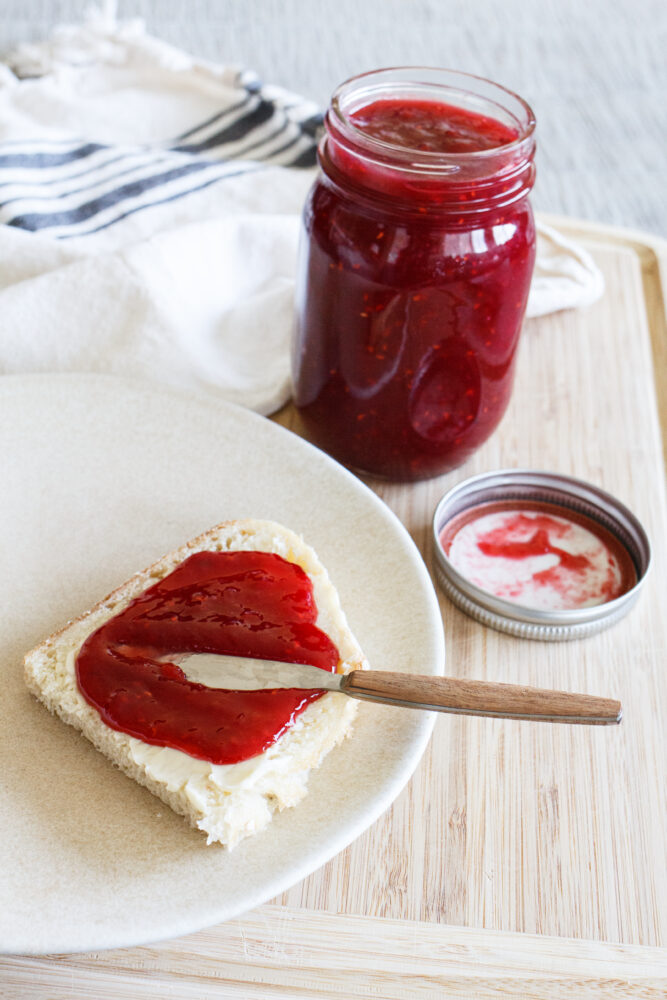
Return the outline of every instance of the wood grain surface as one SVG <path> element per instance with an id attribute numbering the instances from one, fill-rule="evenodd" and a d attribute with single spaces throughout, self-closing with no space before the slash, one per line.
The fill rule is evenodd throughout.
<path id="1" fill-rule="evenodd" d="M 665 866 L 664 668 L 667 657 L 667 623 L 663 608 L 667 527 L 664 472 L 654 379 L 667 382 L 667 370 L 654 370 L 652 340 L 664 338 L 664 329 L 649 329 L 649 315 L 665 317 L 656 304 L 662 295 L 653 248 L 617 240 L 617 234 L 577 227 L 569 230 L 591 248 L 606 277 L 606 294 L 591 308 L 559 313 L 526 323 L 513 402 L 498 432 L 465 466 L 448 475 L 417 485 L 370 483 L 407 526 L 433 573 L 430 545 L 431 516 L 442 493 L 467 476 L 504 467 L 530 467 L 574 475 L 612 492 L 638 515 L 654 544 L 652 576 L 637 606 L 616 626 L 595 636 L 562 644 L 520 640 L 478 625 L 441 596 L 449 675 L 617 696 L 624 705 L 624 722 L 616 729 L 585 729 L 480 719 L 438 718 L 431 745 L 410 785 L 384 818 L 342 856 L 281 898 L 286 905 L 530 933 L 652 945 L 664 944 L 667 925 Z M 288 410 L 281 419 L 298 430 L 297 415 Z"/>
<path id="2" fill-rule="evenodd" d="M 585 639 L 558 643 L 519 640 L 480 626 L 441 596 L 449 675 L 619 697 L 625 716 L 620 727 L 575 727 L 440 715 L 429 748 L 411 782 L 387 813 L 349 848 L 277 900 L 227 924 L 163 945 L 93 955 L 0 959 L 0 996 L 9 1000 L 90 997 L 436 997 L 663 997 L 667 991 L 667 911 L 664 737 L 667 618 L 665 611 L 667 513 L 659 408 L 667 425 L 667 357 L 664 304 L 665 244 L 633 234 L 548 219 L 589 247 L 606 274 L 606 295 L 594 306 L 530 321 L 524 331 L 515 396 L 499 431 L 461 470 L 417 486 L 369 483 L 405 523 L 431 571 L 430 532 L 433 510 L 443 492 L 468 475 L 505 467 L 532 467 L 579 476 L 615 494 L 638 515 L 652 540 L 654 564 L 645 590 L 629 616 L 607 631 Z M 297 415 L 288 407 L 278 420 L 299 432 Z"/>
<path id="3" fill-rule="evenodd" d="M 552 1000 L 565 997 L 581 1000 L 665 1000 L 667 953 L 631 945 L 609 945 L 527 935 L 510 934 L 362 916 L 336 915 L 265 905 L 242 918 L 171 943 L 85 955 L 32 959 L 18 957 L 3 960 L 2 998 L 6 1000 L 158 1000 L 169 996 L 185 1000 L 303 1000 L 310 997 L 379 1000 L 434 1000 L 438 998 L 466 998 L 472 1000 Z"/>

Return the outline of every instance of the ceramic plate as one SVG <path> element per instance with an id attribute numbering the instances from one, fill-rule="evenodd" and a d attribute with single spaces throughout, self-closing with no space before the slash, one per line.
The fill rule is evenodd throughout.
<path id="1" fill-rule="evenodd" d="M 102 375 L 5 376 L 0 382 L 0 460 L 3 473 L 0 508 L 3 620 L 0 648 L 3 696 L 0 700 L 0 841 L 4 847 L 0 879 L 0 950 L 12 953 L 49 953 L 129 946 L 182 935 L 224 920 L 268 900 L 309 874 L 349 844 L 389 806 L 415 769 L 431 733 L 432 714 L 361 704 L 353 735 L 311 776 L 310 792 L 301 805 L 278 816 L 264 832 L 243 842 L 231 853 L 213 845 L 157 799 L 111 766 L 80 734 L 53 717 L 23 688 L 22 654 L 160 555 L 224 519 L 249 516 L 275 519 L 296 530 L 316 549 L 337 587 L 352 628 L 372 665 L 411 672 L 441 673 L 445 663 L 441 619 L 430 578 L 409 535 L 388 508 L 352 474 L 290 432 L 244 409 Z"/>

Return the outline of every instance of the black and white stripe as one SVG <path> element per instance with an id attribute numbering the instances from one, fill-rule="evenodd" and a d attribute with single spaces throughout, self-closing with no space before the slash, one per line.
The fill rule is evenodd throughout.
<path id="1" fill-rule="evenodd" d="M 169 142 L 139 147 L 109 145 L 68 136 L 0 142 L 0 223 L 31 231 L 46 233 L 54 238 L 65 239 L 96 233 L 144 209 L 180 199 L 232 176 L 259 170 L 268 165 L 308 167 L 315 163 L 317 131 L 322 120 L 310 103 L 269 88 L 263 88 L 250 73 L 239 78 L 238 97 L 218 112 L 186 130 Z"/>

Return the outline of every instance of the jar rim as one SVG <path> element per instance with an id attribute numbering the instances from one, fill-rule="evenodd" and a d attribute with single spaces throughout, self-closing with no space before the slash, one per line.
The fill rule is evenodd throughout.
<path id="1" fill-rule="evenodd" d="M 326 122 L 367 155 L 380 157 L 404 164 L 407 169 L 423 171 L 457 172 L 468 165 L 478 164 L 498 158 L 513 157 L 524 152 L 528 155 L 534 146 L 535 116 L 529 104 L 515 92 L 482 76 L 445 68 L 422 66 L 398 66 L 367 71 L 349 78 L 337 87 L 332 96 Z M 361 107 L 401 86 L 434 91 L 452 91 L 457 81 L 466 86 L 456 88 L 460 94 L 466 94 L 496 107 L 510 117 L 518 132 L 516 139 L 505 144 L 487 149 L 462 152 L 444 152 L 411 149 L 369 135 L 353 121 L 343 106 L 345 99 L 357 94 L 363 98 L 356 106 Z M 476 93 L 472 86 L 488 90 L 488 94 Z M 521 118 L 506 106 L 507 102 L 514 105 Z M 503 98 L 506 103 L 502 104 L 491 95 Z M 426 73 L 431 79 L 423 78 Z"/>

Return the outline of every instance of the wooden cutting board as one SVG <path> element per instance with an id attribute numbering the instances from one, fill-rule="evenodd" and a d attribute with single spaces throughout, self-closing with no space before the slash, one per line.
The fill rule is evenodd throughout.
<path id="1" fill-rule="evenodd" d="M 514 399 L 498 433 L 464 467 L 434 481 L 416 485 L 370 484 L 405 523 L 431 570 L 430 529 L 435 503 L 448 488 L 469 475 L 506 466 L 553 470 L 588 480 L 616 495 L 638 515 L 653 542 L 654 565 L 640 602 L 625 620 L 598 636 L 567 643 L 525 642 L 480 626 L 441 597 L 449 675 L 575 690 L 620 697 L 626 715 L 619 729 L 556 726 L 442 716 L 419 770 L 391 809 L 347 850 L 277 900 L 227 924 L 165 944 L 93 955 L 0 959 L 0 995 L 4 998 L 177 997 L 506 997 L 664 997 L 667 992 L 667 909 L 664 735 L 667 653 L 667 509 L 660 423 L 667 433 L 667 244 L 651 237 L 562 219 L 544 219 L 588 248 L 605 273 L 606 293 L 595 306 L 529 321 L 524 332 Z M 299 433 L 297 415 L 288 407 L 276 419 Z"/>

